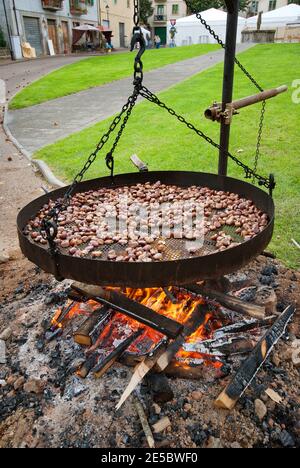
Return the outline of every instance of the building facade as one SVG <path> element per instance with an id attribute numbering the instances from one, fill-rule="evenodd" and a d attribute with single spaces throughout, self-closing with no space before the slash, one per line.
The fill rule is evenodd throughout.
<path id="1" fill-rule="evenodd" d="M 0 25 L 6 38 L 8 45 L 12 46 L 14 54 L 17 59 L 22 57 L 21 44 L 27 41 L 35 50 L 37 56 L 50 55 L 48 39 L 52 40 L 54 52 L 59 55 L 72 52 L 73 38 L 73 28 L 85 24 L 93 26 L 105 26 L 112 30 L 113 36 L 113 47 L 128 47 L 133 27 L 133 0 L 0 0 Z"/>
<path id="2" fill-rule="evenodd" d="M 249 6 L 248 16 L 254 16 L 261 12 L 265 13 L 288 5 L 289 4 L 295 2 L 292 0 L 252 0 Z"/>
<path id="3" fill-rule="evenodd" d="M 113 34 L 112 41 L 112 45 L 116 48 L 125 48 L 129 47 L 133 28 L 133 22 L 134 4 L 133 0 L 100 0 L 100 11 L 101 25 L 111 29 Z"/>
<path id="4" fill-rule="evenodd" d="M 28 42 L 31 46 L 35 48 L 37 56 L 45 55 L 49 54 L 48 39 L 52 40 L 54 51 L 57 54 L 70 53 L 72 49 L 72 28 L 83 24 L 98 25 L 98 4 L 96 0 L 0 0 L 0 5 L 1 27 L 8 37 L 7 24 L 8 23 L 9 32 L 13 42 L 14 50 L 17 46 L 17 40 L 21 43 Z M 7 22 L 4 13 L 4 6 L 6 6 Z"/>
<path id="5" fill-rule="evenodd" d="M 178 19 L 187 15 L 187 7 L 185 1 L 181 0 L 154 0 L 152 1 L 154 12 L 153 16 L 149 20 L 149 24 L 151 27 L 153 34 L 159 36 L 163 45 L 168 44 L 170 40 L 169 32 L 171 25 L 170 21 Z"/>

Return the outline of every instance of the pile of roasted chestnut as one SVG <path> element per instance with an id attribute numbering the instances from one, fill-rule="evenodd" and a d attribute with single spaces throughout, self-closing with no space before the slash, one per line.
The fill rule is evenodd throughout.
<path id="1" fill-rule="evenodd" d="M 186 240 L 186 256 L 201 255 L 200 242 L 203 237 L 215 242 L 215 251 L 222 251 L 235 246 L 254 237 L 268 225 L 268 216 L 254 205 L 252 201 L 244 199 L 233 193 L 213 190 L 206 187 L 181 187 L 158 182 L 154 184 L 148 183 L 109 189 L 103 188 L 83 193 L 76 193 L 71 199 L 69 204 L 60 213 L 58 219 L 58 232 L 55 241 L 59 248 L 76 257 L 89 257 L 114 261 L 143 262 L 162 261 L 167 247 L 167 240 L 171 237 Z M 24 231 L 34 242 L 47 245 L 45 234 L 41 229 L 41 220 L 46 217 L 55 203 L 51 201 L 28 223 Z M 105 255 L 103 247 L 108 246 Z"/>

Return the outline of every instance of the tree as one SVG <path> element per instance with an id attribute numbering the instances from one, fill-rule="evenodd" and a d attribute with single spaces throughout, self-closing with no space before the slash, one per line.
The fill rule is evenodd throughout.
<path id="1" fill-rule="evenodd" d="M 188 12 L 191 13 L 199 12 L 204 11 L 211 8 L 215 8 L 217 9 L 222 8 L 226 9 L 226 4 L 224 0 L 186 0 L 186 3 L 188 8 Z M 240 11 L 245 11 L 249 8 L 250 0 L 239 0 L 240 6 Z"/>
<path id="2" fill-rule="evenodd" d="M 0 26 L 0 47 L 6 47 L 6 45 L 7 45 L 5 40 L 3 31 L 2 30 Z"/>
<path id="3" fill-rule="evenodd" d="M 152 1 L 150 0 L 140 0 L 140 15 L 141 23 L 145 24 L 146 26 L 148 23 L 148 18 L 152 16 L 154 12 L 154 8 L 152 6 Z"/>

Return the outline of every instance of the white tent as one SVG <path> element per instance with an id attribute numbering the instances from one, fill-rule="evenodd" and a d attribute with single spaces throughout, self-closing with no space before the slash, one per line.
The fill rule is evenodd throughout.
<path id="1" fill-rule="evenodd" d="M 287 25 L 296 24 L 300 24 L 300 5 L 292 4 L 288 5 L 262 14 L 262 20 L 261 29 L 276 29 Z M 257 29 L 257 24 L 258 16 L 254 16 L 247 19 L 246 24 L 247 29 Z"/>
<path id="2" fill-rule="evenodd" d="M 195 14 L 190 16 L 179 19 L 176 24 L 177 33 L 175 39 L 176 45 L 179 46 L 196 44 L 207 43 L 216 43 L 215 39 L 213 38 L 202 24 Z M 223 11 L 212 8 L 200 13 L 201 15 L 225 43 L 226 31 L 227 13 Z M 241 43 L 241 31 L 245 28 L 246 19 L 239 16 L 238 29 L 237 42 Z"/>

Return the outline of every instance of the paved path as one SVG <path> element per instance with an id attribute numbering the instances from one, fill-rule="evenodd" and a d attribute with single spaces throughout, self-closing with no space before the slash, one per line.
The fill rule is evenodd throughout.
<path id="1" fill-rule="evenodd" d="M 68 96 L 27 108 L 9 112 L 7 123 L 12 134 L 27 151 L 32 154 L 39 149 L 75 132 L 90 126 L 113 115 L 119 111 L 132 91 L 132 78 L 126 78 L 103 86 L 90 89 Z M 222 61 L 224 57 L 223 49 L 173 64 L 145 73 L 145 84 L 155 93 L 168 88 Z M 237 52 L 241 52 L 252 46 L 247 44 L 240 44 Z"/>
<path id="2" fill-rule="evenodd" d="M 102 54 L 80 54 L 74 55 L 47 57 L 45 57 L 34 60 L 27 60 L 14 62 L 0 63 L 0 79 L 3 79 L 6 83 L 8 94 L 8 100 L 23 87 L 43 76 L 57 69 L 66 65 L 99 55 L 104 55 Z"/>

